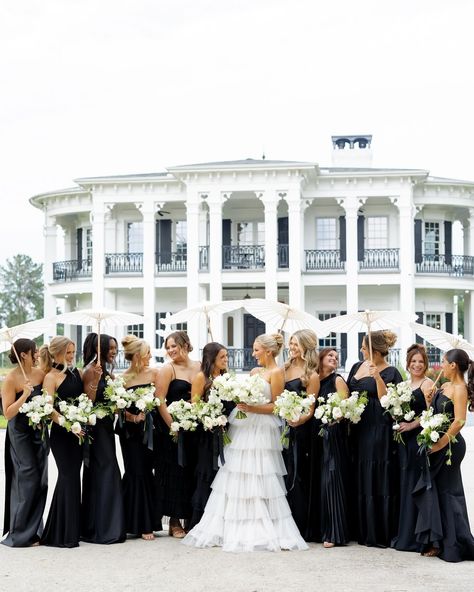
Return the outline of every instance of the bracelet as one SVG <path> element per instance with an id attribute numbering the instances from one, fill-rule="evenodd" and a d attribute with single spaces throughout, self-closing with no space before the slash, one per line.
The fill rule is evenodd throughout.
<path id="1" fill-rule="evenodd" d="M 137 417 L 135 414 L 134 416 L 134 424 L 138 423 L 137 422 L 136 419 L 137 421 Z"/>
<path id="2" fill-rule="evenodd" d="M 97 391 L 98 387 L 98 385 L 90 385 L 89 388 L 89 390 L 96 391 Z"/>

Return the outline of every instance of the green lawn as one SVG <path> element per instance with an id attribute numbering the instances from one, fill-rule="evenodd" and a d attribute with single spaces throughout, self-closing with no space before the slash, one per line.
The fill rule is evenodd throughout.
<path id="1" fill-rule="evenodd" d="M 0 416 L 0 429 L 2 428 L 6 428 L 7 422 L 5 418 L 1 415 Z"/>

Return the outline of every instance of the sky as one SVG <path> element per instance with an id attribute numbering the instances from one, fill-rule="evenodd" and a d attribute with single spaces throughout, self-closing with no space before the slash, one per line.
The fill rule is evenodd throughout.
<path id="1" fill-rule="evenodd" d="M 75 178 L 99 175 L 156 172 L 177 164 L 249 158 L 299 160 L 331 165 L 331 134 L 373 134 L 374 166 L 422 168 L 437 176 L 474 180 L 473 142 L 474 138 L 474 79 L 472 31 L 474 4 L 471 0 L 171 0 L 2 0 L 0 7 L 0 183 L 1 223 L 0 264 L 17 253 L 26 253 L 40 263 L 43 258 L 43 216 L 27 199 L 39 193 L 73 186 Z"/>

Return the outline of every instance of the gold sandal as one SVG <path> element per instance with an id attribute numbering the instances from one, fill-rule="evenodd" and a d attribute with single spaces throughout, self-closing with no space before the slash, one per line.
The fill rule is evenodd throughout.
<path id="1" fill-rule="evenodd" d="M 168 534 L 174 538 L 181 539 L 185 537 L 186 536 L 186 532 L 185 531 L 180 524 L 171 525 L 170 523 L 169 528 L 169 532 Z"/>

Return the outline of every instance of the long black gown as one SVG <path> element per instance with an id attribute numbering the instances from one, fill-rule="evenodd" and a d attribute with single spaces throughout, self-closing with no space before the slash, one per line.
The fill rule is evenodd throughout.
<path id="1" fill-rule="evenodd" d="M 287 500 L 291 510 L 293 518 L 301 534 L 306 541 L 319 540 L 319 532 L 314 534 L 315 524 L 309 520 L 311 493 L 311 487 L 315 485 L 311 479 L 316 477 L 313 470 L 314 465 L 319 463 L 320 455 L 318 455 L 318 443 L 314 436 L 314 424 L 313 418 L 296 428 L 290 427 L 288 432 L 289 442 L 288 448 L 283 450 L 283 456 L 287 472 L 285 479 L 285 484 L 287 491 Z M 305 390 L 300 377 L 285 382 L 285 389 L 296 392 L 299 394 Z M 319 524 L 315 527 L 319 531 Z"/>
<path id="2" fill-rule="evenodd" d="M 81 491 L 80 474 L 83 457 L 83 449 L 76 435 L 53 422 L 50 435 L 51 447 L 58 470 L 58 477 L 49 513 L 41 543 L 49 546 L 73 548 L 79 545 L 80 531 Z M 56 408 L 59 400 L 63 400 L 72 403 L 83 391 L 83 383 L 78 369 L 66 371 L 64 380 L 57 389 Z"/>
<path id="3" fill-rule="evenodd" d="M 459 562 L 465 560 L 474 560 L 474 538 L 470 529 L 461 473 L 461 463 L 465 455 L 466 447 L 465 440 L 459 432 L 455 441 L 451 443 L 452 456 L 450 465 L 446 464 L 446 447 L 424 458 L 422 473 L 413 493 L 418 510 L 418 516 L 416 526 L 416 537 L 422 551 L 426 551 L 432 547 L 439 549 L 439 558 L 449 562 Z M 454 406 L 452 401 L 442 393 L 441 389 L 436 392 L 431 404 L 435 413 L 449 413 L 454 418 Z"/>
<path id="4" fill-rule="evenodd" d="M 346 421 L 342 421 L 324 428 L 323 451 L 321 462 L 321 537 L 323 541 L 341 545 L 347 544 L 350 539 L 349 516 L 349 456 L 348 429 Z M 327 398 L 328 395 L 337 391 L 336 380 L 339 375 L 332 373 L 321 380 L 320 385 L 319 397 Z"/>
<path id="5" fill-rule="evenodd" d="M 180 466 L 178 455 L 178 445 L 173 440 L 169 433 L 169 428 L 159 414 L 157 414 L 156 442 L 154 447 L 155 461 L 155 486 L 157 505 L 156 507 L 161 516 L 190 520 L 192 516 L 192 505 L 191 501 L 195 488 L 195 469 L 197 461 L 197 433 L 187 432 L 179 436 L 182 440 L 184 454 Z M 166 400 L 167 404 L 183 399 L 187 401 L 191 400 L 191 384 L 183 379 L 174 378 L 169 385 Z"/>
<path id="6" fill-rule="evenodd" d="M 398 448 L 393 438 L 392 421 L 389 415 L 385 413 L 379 402 L 375 380 L 371 377 L 353 378 L 362 362 L 358 362 L 351 370 L 347 381 L 350 391 L 367 392 L 368 402 L 360 421 L 351 431 L 351 451 L 353 455 L 355 490 L 353 494 L 356 502 L 356 536 L 360 545 L 384 547 L 389 546 L 398 529 L 399 489 L 399 471 Z M 396 367 L 388 366 L 380 374 L 385 384 L 402 382 L 402 378 Z"/>
<path id="7" fill-rule="evenodd" d="M 89 429 L 92 440 L 90 451 L 89 466 L 84 465 L 83 474 L 83 489 L 81 519 L 81 540 L 92 543 L 103 544 L 110 544 L 124 542 L 126 538 L 125 517 L 121 483 L 121 476 L 116 455 L 115 437 L 112 417 L 106 417 L 97 421 L 96 425 Z M 96 397 L 96 403 L 104 402 L 104 391 L 107 383 L 103 374 L 99 380 Z"/>
<path id="8" fill-rule="evenodd" d="M 122 480 L 122 486 L 125 515 L 126 532 L 137 536 L 155 531 L 161 530 L 161 523 L 157 523 L 154 513 L 153 478 L 153 452 L 144 441 L 144 422 L 136 423 L 125 421 L 121 427 L 117 426 L 116 430 L 119 435 L 124 464 L 124 474 Z M 139 410 L 133 405 L 127 411 L 135 415 L 139 415 Z M 129 386 L 130 391 L 143 387 L 147 387 L 151 384 Z"/>
<path id="9" fill-rule="evenodd" d="M 398 444 L 398 448 L 400 467 L 400 501 L 398 533 L 392 541 L 391 546 L 397 550 L 408 551 L 420 551 L 420 544 L 416 541 L 415 528 L 418 512 L 412 494 L 414 488 L 419 478 L 422 467 L 423 459 L 418 453 L 418 445 L 416 439 L 422 428 L 418 427 L 402 434 L 403 442 Z M 415 412 L 415 417 L 419 417 L 426 408 L 425 398 L 420 385 L 417 389 L 413 390 L 412 395 L 411 409 Z"/>
<path id="10" fill-rule="evenodd" d="M 9 533 L 2 543 L 11 547 L 21 547 L 28 546 L 38 541 L 41 535 L 43 527 L 42 518 L 46 502 L 48 483 L 48 448 L 47 439 L 42 440 L 40 430 L 28 425 L 28 418 L 24 413 L 19 413 L 8 421 L 5 443 L 5 491 L 4 534 Z M 28 399 L 41 394 L 42 385 L 36 385 Z M 16 401 L 23 394 L 21 392 L 16 394 Z"/>

